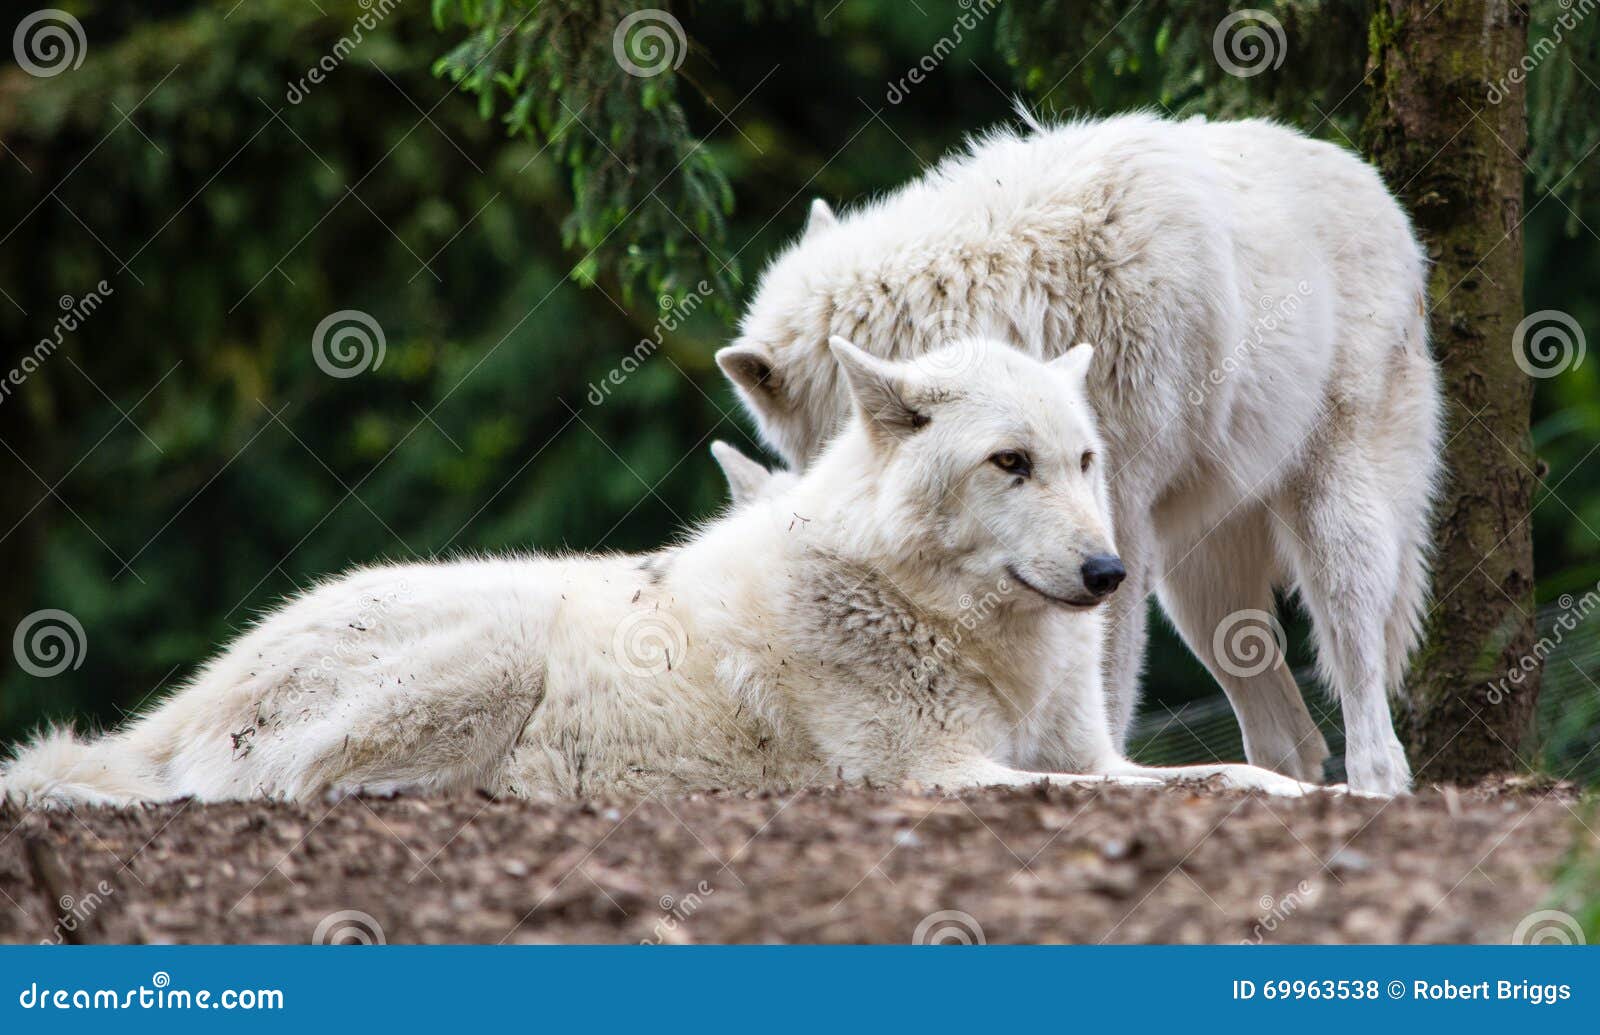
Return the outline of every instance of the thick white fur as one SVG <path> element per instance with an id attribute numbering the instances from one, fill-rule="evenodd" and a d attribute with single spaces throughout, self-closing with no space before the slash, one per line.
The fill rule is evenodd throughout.
<path id="1" fill-rule="evenodd" d="M 825 348 L 830 335 L 843 334 L 877 357 L 911 356 L 948 338 L 948 328 L 985 333 L 1045 359 L 1084 339 L 1097 345 L 1088 388 L 1108 444 L 1114 524 L 1129 578 L 1112 603 L 1105 663 L 1114 734 L 1120 745 L 1137 702 L 1148 595 L 1154 591 L 1185 640 L 1223 685 L 1239 717 L 1249 760 L 1305 780 L 1319 780 L 1326 748 L 1285 665 L 1241 677 L 1217 662 L 1216 631 L 1236 611 L 1274 611 L 1273 589 L 1295 590 L 1311 615 L 1323 677 L 1343 705 L 1351 786 L 1391 794 L 1409 787 L 1409 766 L 1391 725 L 1387 694 L 1399 692 L 1425 604 L 1431 503 L 1440 469 L 1440 389 L 1425 335 L 1425 258 L 1403 213 L 1375 172 L 1351 153 L 1268 122 L 1172 122 L 1143 114 L 985 135 L 911 184 L 838 217 L 817 203 L 804 235 L 766 270 L 735 344 L 718 355 L 770 443 L 795 466 L 811 462 L 849 408 L 846 388 Z"/>
<path id="2" fill-rule="evenodd" d="M 788 470 L 770 470 L 725 441 L 716 440 L 711 443 L 710 450 L 728 482 L 731 503 L 737 505 L 752 499 L 779 493 L 791 487 L 799 477 Z"/>
<path id="3" fill-rule="evenodd" d="M 1081 392 L 1087 348 L 1047 366 L 1001 345 L 963 345 L 971 376 L 951 377 L 931 367 L 882 363 L 840 341 L 833 346 L 856 388 L 858 415 L 804 474 L 707 524 L 682 545 L 650 555 L 503 558 L 365 568 L 318 586 L 266 617 L 151 713 L 92 743 L 55 732 L 21 751 L 1 777 L 7 795 L 43 806 L 169 799 L 306 798 L 353 788 L 580 795 L 802 785 L 815 780 L 921 781 L 948 787 L 1112 779 L 1126 784 L 1216 774 L 1232 785 L 1293 794 L 1310 788 L 1278 774 L 1241 765 L 1153 771 L 1130 765 L 1111 743 L 1099 681 L 1100 614 L 1066 602 L 1083 598 L 1082 557 L 1110 549 L 1103 465 L 1081 465 L 1100 442 Z M 989 458 L 1004 449 L 1027 451 L 1032 477 L 1004 473 Z"/>

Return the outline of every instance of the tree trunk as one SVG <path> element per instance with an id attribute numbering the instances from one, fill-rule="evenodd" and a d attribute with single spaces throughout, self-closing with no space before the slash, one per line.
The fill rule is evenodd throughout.
<path id="1" fill-rule="evenodd" d="M 1378 0 L 1372 23 L 1373 102 L 1365 130 L 1367 146 L 1383 174 L 1411 211 L 1432 260 L 1430 332 L 1447 394 L 1446 483 L 1437 510 L 1433 605 L 1426 623 L 1424 646 L 1412 666 L 1406 722 L 1410 752 L 1419 780 L 1460 781 L 1518 767 L 1539 687 L 1539 669 L 1524 673 L 1522 660 L 1531 656 L 1535 637 L 1530 504 L 1536 481 L 1529 432 L 1532 383 L 1517 362 L 1512 339 L 1522 315 L 1523 248 L 1521 230 L 1526 123 L 1524 86 L 1508 78 L 1527 48 L 1527 12 L 1504 0 Z"/>

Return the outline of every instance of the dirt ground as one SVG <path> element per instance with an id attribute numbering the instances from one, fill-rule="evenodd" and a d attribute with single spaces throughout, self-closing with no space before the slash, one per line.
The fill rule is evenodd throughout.
<path id="1" fill-rule="evenodd" d="M 1460 790 L 1428 790 L 1391 802 L 1327 796 L 1288 801 L 1198 787 L 1163 791 L 1030 788 L 952 795 L 920 790 L 819 789 L 796 794 L 716 795 L 604 805 L 453 799 L 355 799 L 309 806 L 181 803 L 136 810 L 41 814 L 0 808 L 0 940 L 112 942 L 842 942 L 976 941 L 999 942 L 1506 942 L 1523 916 L 1540 907 L 1563 852 L 1592 824 L 1570 787 L 1505 782 Z"/>

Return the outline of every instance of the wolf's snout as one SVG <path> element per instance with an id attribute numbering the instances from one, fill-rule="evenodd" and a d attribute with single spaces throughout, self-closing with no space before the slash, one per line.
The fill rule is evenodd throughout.
<path id="1" fill-rule="evenodd" d="M 1086 590 L 1097 598 L 1104 598 L 1117 589 L 1126 576 L 1126 571 L 1119 557 L 1109 554 L 1096 554 L 1088 557 L 1084 562 L 1081 569 L 1083 584 Z"/>

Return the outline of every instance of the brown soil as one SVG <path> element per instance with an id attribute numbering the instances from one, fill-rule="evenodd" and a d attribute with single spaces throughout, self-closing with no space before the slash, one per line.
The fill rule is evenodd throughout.
<path id="1" fill-rule="evenodd" d="M 1467 790 L 1430 790 L 1389 803 L 1319 795 L 1305 800 L 1271 799 L 1198 787 L 1165 791 L 1029 789 L 950 795 L 914 790 L 819 789 L 793 795 L 712 795 L 611 806 L 457 799 L 352 799 L 309 806 L 251 803 L 41 814 L 0 807 L 0 941 L 298 942 L 368 937 L 374 923 L 388 942 L 908 942 L 923 924 L 924 939 L 985 938 L 988 942 L 1345 942 L 1507 941 L 1519 920 L 1541 905 L 1559 859 L 1583 828 L 1571 787 L 1501 783 Z"/>

